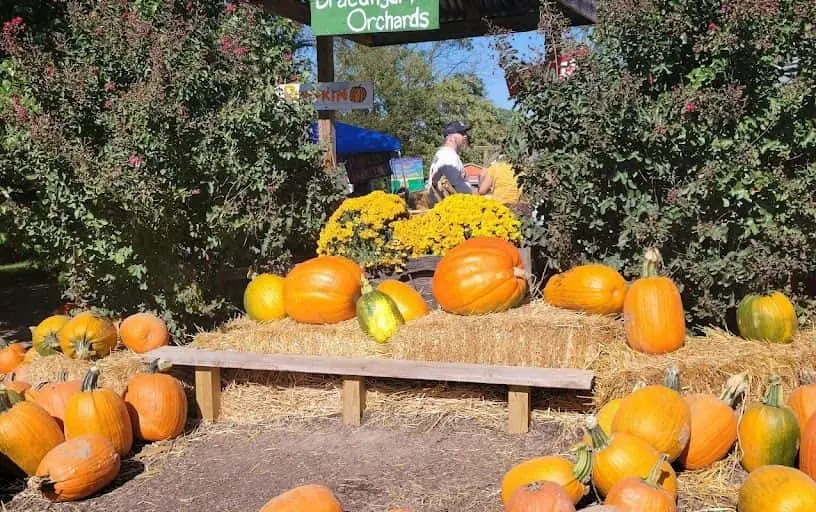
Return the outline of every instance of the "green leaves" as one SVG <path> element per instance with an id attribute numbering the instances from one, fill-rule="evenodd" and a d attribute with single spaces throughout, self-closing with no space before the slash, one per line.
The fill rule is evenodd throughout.
<path id="1" fill-rule="evenodd" d="M 0 67 L 0 114 L 0 226 L 14 246 L 23 248 L 45 266 L 59 273 L 68 297 L 114 313 L 128 313 L 145 308 L 159 311 L 178 336 L 225 318 L 234 311 L 233 292 L 220 278 L 226 269 L 240 267 L 280 271 L 303 254 L 313 254 L 319 228 L 342 196 L 334 178 L 319 168 L 317 148 L 306 141 L 307 128 L 315 113 L 308 105 L 285 101 L 275 94 L 277 81 L 300 71 L 297 63 L 283 58 L 257 59 L 261 56 L 292 53 L 300 29 L 243 2 L 230 13 L 219 3 L 142 0 L 135 2 L 72 3 L 56 30 L 36 34 Z M 28 112 L 24 121 L 12 107 L 14 96 Z"/>
<path id="2" fill-rule="evenodd" d="M 519 109 L 526 115 L 513 126 L 511 149 L 527 199 L 536 206 L 536 216 L 524 227 L 527 238 L 538 245 L 549 268 L 557 272 L 583 261 L 613 262 L 629 278 L 635 277 L 644 246 L 660 246 L 672 277 L 683 287 L 683 302 L 693 325 L 729 323 L 734 305 L 747 293 L 782 289 L 802 307 L 815 305 L 816 245 L 816 134 L 816 38 L 805 29 L 816 14 L 816 6 L 784 1 L 776 12 L 761 12 L 750 2 L 721 3 L 704 1 L 635 4 L 622 0 L 601 3 L 602 18 L 593 35 L 594 50 L 568 80 L 553 80 L 548 74 L 534 73 L 522 87 Z M 805 56 L 792 79 L 778 80 L 792 53 Z"/>

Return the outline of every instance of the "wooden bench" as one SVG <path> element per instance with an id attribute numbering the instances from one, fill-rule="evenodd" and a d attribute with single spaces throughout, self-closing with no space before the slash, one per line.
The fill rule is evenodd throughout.
<path id="1" fill-rule="evenodd" d="M 202 350 L 184 347 L 167 346 L 156 349 L 143 355 L 146 362 L 159 358 L 178 366 L 195 367 L 195 391 L 196 401 L 204 420 L 217 421 L 220 410 L 220 368 L 334 375 L 342 376 L 342 414 L 344 423 L 359 426 L 366 405 L 366 377 L 503 385 L 508 386 L 509 428 L 510 433 L 525 433 L 529 431 L 530 399 L 531 388 L 553 388 L 579 390 L 591 390 L 594 372 L 586 370 L 497 366 L 374 358 L 346 358 Z"/>

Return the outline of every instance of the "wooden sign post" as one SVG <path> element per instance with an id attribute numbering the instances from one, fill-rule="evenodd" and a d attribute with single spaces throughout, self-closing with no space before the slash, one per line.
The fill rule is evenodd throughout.
<path id="1" fill-rule="evenodd" d="M 327 111 L 318 111 L 318 124 L 319 142 L 324 149 L 324 157 L 323 166 L 324 170 L 331 171 L 337 169 L 336 138 L 336 115 L 335 111 L 325 110 Z M 330 36 L 321 36 L 317 38 L 317 56 L 318 78 L 318 82 L 333 82 L 335 77 L 334 48 L 334 38 Z"/>

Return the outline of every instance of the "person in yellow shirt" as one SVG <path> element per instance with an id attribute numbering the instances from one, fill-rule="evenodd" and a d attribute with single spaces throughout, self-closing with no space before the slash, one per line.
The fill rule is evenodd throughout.
<path id="1" fill-rule="evenodd" d="M 505 159 L 500 157 L 489 166 L 485 171 L 482 177 L 479 188 L 479 194 L 489 197 L 506 205 L 510 205 L 518 203 L 521 195 L 521 192 L 518 186 L 517 179 L 511 165 Z"/>

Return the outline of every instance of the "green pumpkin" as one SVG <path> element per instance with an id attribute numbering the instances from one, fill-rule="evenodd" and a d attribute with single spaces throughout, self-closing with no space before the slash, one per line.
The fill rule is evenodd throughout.
<path id="1" fill-rule="evenodd" d="M 750 404 L 746 409 L 739 422 L 738 435 L 741 454 L 741 464 L 749 472 L 763 466 L 772 465 L 795 466 L 800 443 L 800 429 L 796 415 L 783 401 L 780 379 L 776 376 L 769 378 L 769 386 L 764 401 Z"/>
<path id="2" fill-rule="evenodd" d="M 356 312 L 360 327 L 378 343 L 385 343 L 405 322 L 395 302 L 388 295 L 373 288 L 364 275 L 362 279 L 362 293 L 356 304 Z"/>
<path id="3" fill-rule="evenodd" d="M 790 343 L 798 328 L 798 320 L 793 306 L 789 299 L 781 293 L 775 292 L 769 295 L 747 295 L 740 303 L 737 310 L 737 322 L 740 335 L 747 339 L 766 341 L 776 343 Z"/>

